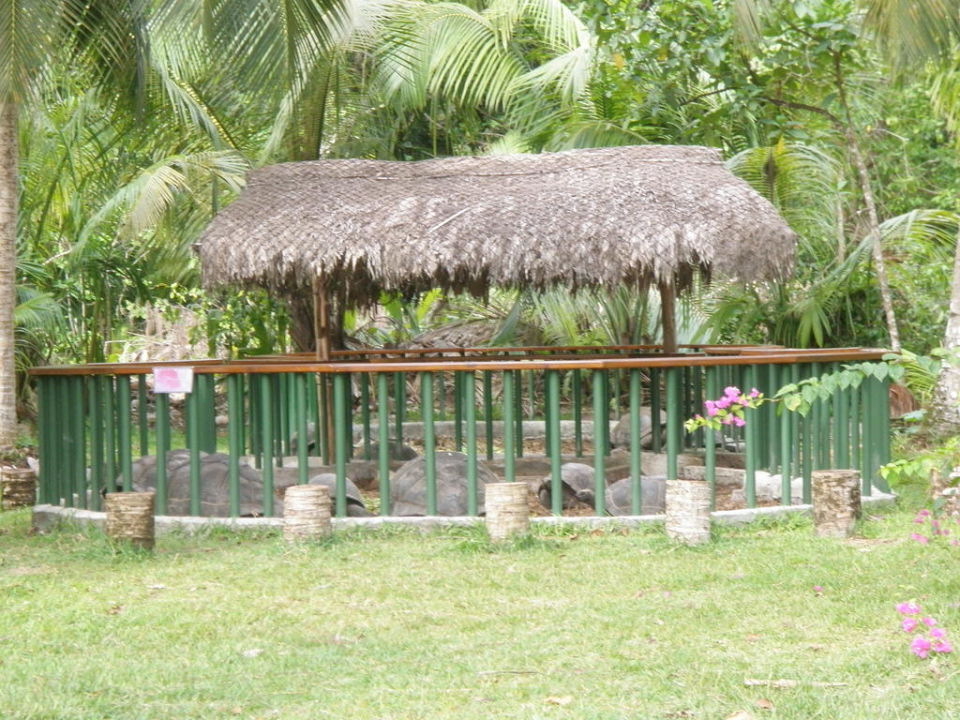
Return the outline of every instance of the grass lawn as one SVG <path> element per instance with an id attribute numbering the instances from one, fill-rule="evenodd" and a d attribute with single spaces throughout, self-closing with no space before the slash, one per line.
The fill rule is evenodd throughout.
<path id="1" fill-rule="evenodd" d="M 323 545 L 287 548 L 277 535 L 239 536 L 217 531 L 203 537 L 161 537 L 154 555 L 114 549 L 100 534 L 67 529 L 48 536 L 30 536 L 28 512 L 0 513 L 0 718 L 17 719 L 326 718 L 792 718 L 960 718 L 960 653 L 922 662 L 910 653 L 893 604 L 914 598 L 960 641 L 960 548 L 909 541 L 913 513 L 902 509 L 866 519 L 856 540 L 817 540 L 807 519 L 717 531 L 714 543 L 700 548 L 675 547 L 660 530 L 578 534 L 547 530 L 500 548 L 492 548 L 478 529 L 419 534 L 410 530 L 343 534 Z"/>

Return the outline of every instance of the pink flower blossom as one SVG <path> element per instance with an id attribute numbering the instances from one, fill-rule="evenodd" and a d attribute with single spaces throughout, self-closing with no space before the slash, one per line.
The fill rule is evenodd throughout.
<path id="1" fill-rule="evenodd" d="M 823 587 L 818 585 L 814 585 L 816 586 L 813 586 L 813 591 L 818 595 L 822 595 L 823 591 Z"/>
<path id="2" fill-rule="evenodd" d="M 903 631 L 909 633 L 913 632 L 917 628 L 918 624 L 917 620 L 912 617 L 907 617 L 902 620 L 901 626 Z"/>
<path id="3" fill-rule="evenodd" d="M 926 517 L 930 515 L 931 511 L 928 509 L 923 509 L 918 512 L 918 515 L 922 517 Z"/>
<path id="4" fill-rule="evenodd" d="M 926 544 L 930 541 L 926 536 L 916 533 L 911 533 L 911 539 L 915 540 L 921 544 Z"/>
<path id="5" fill-rule="evenodd" d="M 752 388 L 749 394 L 750 399 L 751 398 L 758 398 L 762 395 L 761 394 L 756 388 Z"/>
<path id="6" fill-rule="evenodd" d="M 727 398 L 734 399 L 738 398 L 741 394 L 740 389 L 734 386 L 729 386 L 724 389 L 724 393 Z"/>
<path id="7" fill-rule="evenodd" d="M 937 625 L 937 620 L 932 617 L 922 617 L 922 622 L 929 627 L 933 627 L 933 626 Z"/>
<path id="8" fill-rule="evenodd" d="M 736 416 L 732 416 L 733 418 L 733 424 L 738 427 L 744 427 L 746 423 L 746 422 L 743 418 Z"/>
<path id="9" fill-rule="evenodd" d="M 904 602 L 896 605 L 897 612 L 904 615 L 914 615 L 919 614 L 921 610 L 918 604 L 911 602 Z"/>
<path id="10" fill-rule="evenodd" d="M 914 519 L 914 523 L 919 524 L 923 524 L 927 521 L 926 520 L 925 516 L 919 515 L 917 515 Z"/>
<path id="11" fill-rule="evenodd" d="M 946 635 L 946 629 L 936 627 L 931 629 L 930 636 L 935 639 L 944 639 Z"/>
<path id="12" fill-rule="evenodd" d="M 917 635 L 911 643 L 910 648 L 913 653 L 918 657 L 922 659 L 926 659 L 932 647 L 930 640 L 923 636 Z"/>
<path id="13" fill-rule="evenodd" d="M 932 648 L 935 652 L 940 653 L 951 653 L 953 650 L 952 645 L 948 641 L 943 639 L 939 639 L 932 644 Z"/>
<path id="14" fill-rule="evenodd" d="M 707 400 L 709 401 L 705 401 L 704 405 L 708 416 L 712 417 L 717 415 L 718 411 L 717 404 L 713 401 Z"/>

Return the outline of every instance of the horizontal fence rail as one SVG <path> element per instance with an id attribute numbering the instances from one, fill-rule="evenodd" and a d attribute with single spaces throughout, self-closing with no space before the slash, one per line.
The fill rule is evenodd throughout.
<path id="1" fill-rule="evenodd" d="M 34 369 L 39 397 L 40 502 L 99 509 L 104 491 L 137 489 L 142 483 L 145 458 L 176 458 L 178 478 L 188 477 L 185 504 L 189 515 L 220 514 L 276 514 L 282 488 L 328 470 L 334 475 L 334 510 L 341 518 L 349 511 L 348 476 L 362 465 L 380 488 L 366 497 L 384 516 L 393 513 L 397 453 L 410 443 L 424 457 L 424 515 L 444 513 L 445 491 L 438 464 L 441 449 L 464 454 L 467 515 L 480 513 L 481 475 L 493 472 L 507 482 L 543 474 L 550 491 L 548 512 L 564 512 L 563 462 L 582 462 L 593 466 L 593 508 L 598 515 L 609 512 L 605 493 L 613 473 L 630 479 L 629 514 L 641 515 L 643 478 L 655 475 L 677 478 L 683 465 L 700 465 L 716 499 L 718 467 L 740 467 L 746 507 L 757 506 L 757 473 L 780 474 L 780 503 L 791 504 L 799 477 L 803 502 L 809 502 L 811 472 L 827 468 L 855 468 L 862 473 L 864 494 L 887 489 L 876 471 L 889 460 L 888 383 L 872 377 L 815 402 L 807 416 L 778 411 L 773 402 L 746 412 L 746 427 L 685 433 L 683 423 L 731 385 L 772 395 L 784 385 L 841 369 L 845 364 L 883 359 L 884 351 L 853 348 L 806 350 L 751 346 L 688 346 L 668 356 L 653 346 L 514 348 L 342 351 L 331 362 L 317 362 L 302 354 L 226 362 L 217 359 L 175 363 L 98 364 Z M 193 369 L 192 391 L 181 396 L 153 391 L 153 368 L 171 365 Z M 170 511 L 173 461 L 156 462 L 152 477 L 158 515 Z M 216 452 L 223 478 L 212 481 L 204 469 Z M 611 451 L 611 426 L 620 420 L 620 451 Z M 527 431 L 533 427 L 543 439 L 532 447 Z M 543 460 L 539 466 L 528 461 L 531 453 Z"/>

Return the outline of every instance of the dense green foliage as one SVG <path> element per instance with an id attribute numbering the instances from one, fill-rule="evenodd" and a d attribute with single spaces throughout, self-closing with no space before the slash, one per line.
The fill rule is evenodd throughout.
<path id="1" fill-rule="evenodd" d="M 287 299 L 244 295 L 204 297 L 191 245 L 214 212 L 240 188 L 247 167 L 280 160 L 355 156 L 413 159 L 450 154 L 546 150 L 627 143 L 694 143 L 721 147 L 734 169 L 774 202 L 801 237 L 795 273 L 777 284 L 705 287 L 685 302 L 688 337 L 810 345 L 885 345 L 888 341 L 870 249 L 875 238 L 865 191 L 873 192 L 897 317 L 906 347 L 925 353 L 942 340 L 960 198 L 960 156 L 955 150 L 953 74 L 943 63 L 899 69 L 887 25 L 868 24 L 863 6 L 852 0 L 753 3 L 746 0 L 581 0 L 472 0 L 463 4 L 377 0 L 290 3 L 281 8 L 263 1 L 127 3 L 115 0 L 116 28 L 135 28 L 141 61 L 126 80 L 127 95 L 93 82 L 99 46 L 79 38 L 68 54 L 51 61 L 21 119 L 22 204 L 18 244 L 23 362 L 116 358 L 141 329 L 147 307 L 159 304 L 167 311 L 184 302 L 202 317 L 212 351 L 263 352 L 285 345 Z M 524 297 L 520 327 L 535 326 L 541 338 L 558 341 L 635 341 L 656 339 L 657 302 L 620 290 L 577 298 Z M 466 309 L 460 300 L 436 302 L 416 320 L 418 329 L 477 314 L 516 323 L 513 296 L 499 298 L 500 313 Z M 855 146 L 864 155 L 868 186 L 850 154 Z"/>

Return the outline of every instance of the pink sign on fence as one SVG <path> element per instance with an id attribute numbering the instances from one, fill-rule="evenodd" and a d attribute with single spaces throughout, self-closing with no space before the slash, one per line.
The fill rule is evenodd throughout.
<path id="1" fill-rule="evenodd" d="M 193 379 L 193 367 L 186 367 L 167 366 L 153 368 L 154 380 L 154 392 L 159 393 L 188 393 L 192 391 Z"/>

